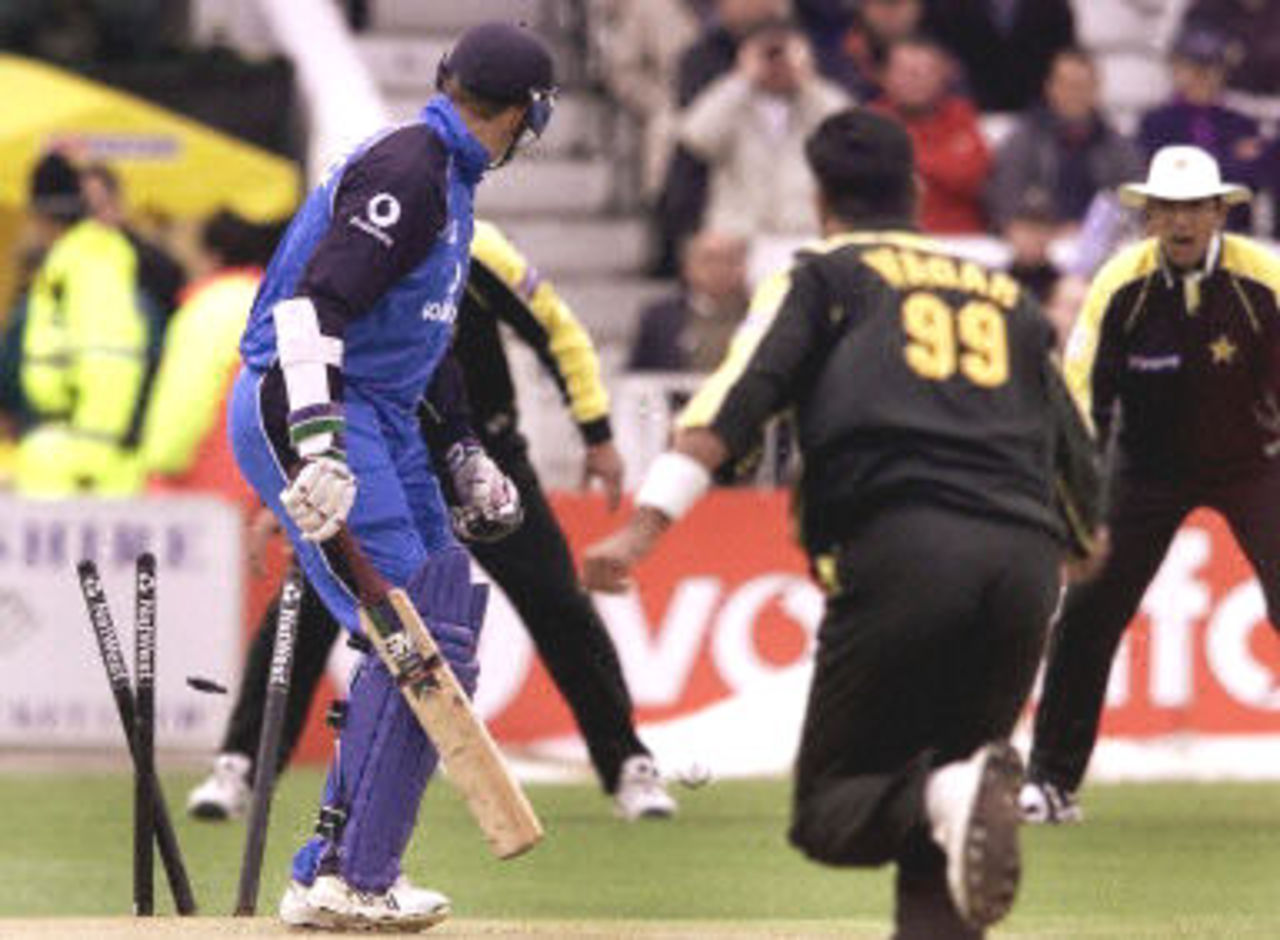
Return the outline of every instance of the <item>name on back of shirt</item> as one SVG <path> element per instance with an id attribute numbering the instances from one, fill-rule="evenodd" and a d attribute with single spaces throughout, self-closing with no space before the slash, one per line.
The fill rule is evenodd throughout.
<path id="1" fill-rule="evenodd" d="M 1004 272 L 988 271 L 976 262 L 898 248 L 885 247 L 875 249 L 863 254 L 861 260 L 882 276 L 890 285 L 899 290 L 929 289 L 934 290 L 958 290 L 986 298 L 1003 308 L 1010 309 L 1017 305 L 1021 288 L 1017 281 Z"/>

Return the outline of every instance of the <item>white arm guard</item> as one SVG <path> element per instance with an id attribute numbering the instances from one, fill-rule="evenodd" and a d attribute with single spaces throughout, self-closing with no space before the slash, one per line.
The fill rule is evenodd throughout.
<path id="1" fill-rule="evenodd" d="M 290 439 L 300 456 L 308 457 L 327 452 L 341 452 L 340 434 L 344 426 L 341 403 L 331 400 L 328 368 L 341 369 L 343 354 L 343 341 L 322 335 L 317 311 L 311 300 L 305 297 L 297 297 L 277 303 L 272 310 L 276 332 L 278 356 L 284 376 L 290 411 L 289 417 Z"/>

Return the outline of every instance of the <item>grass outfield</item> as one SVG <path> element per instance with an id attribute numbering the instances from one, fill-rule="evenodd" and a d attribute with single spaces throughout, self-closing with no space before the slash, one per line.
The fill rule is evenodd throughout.
<path id="1" fill-rule="evenodd" d="M 446 786 L 434 786 L 407 866 L 411 876 L 452 896 L 457 916 L 437 935 L 680 938 L 837 936 L 882 939 L 888 932 L 889 872 L 840 872 L 807 863 L 784 843 L 789 788 L 781 781 L 723 782 L 681 795 L 682 815 L 676 822 L 627 825 L 612 819 L 608 803 L 588 786 L 539 786 L 530 791 L 548 829 L 547 841 L 524 859 L 493 862 L 463 808 Z M 1280 838 L 1280 788 L 1269 784 L 1096 786 L 1085 793 L 1089 822 L 1081 827 L 1026 830 L 1027 874 L 1019 905 L 998 936 L 1037 938 L 1272 938 L 1280 936 Z M 0 806 L 5 807 L 0 865 L 0 924 L 0 937 L 134 936 L 128 923 L 79 920 L 50 924 L 42 917 L 110 918 L 129 912 L 131 872 L 131 785 L 125 774 L 14 774 L 0 775 Z M 199 824 L 179 816 L 179 834 L 203 914 L 223 916 L 233 902 L 243 840 L 243 826 Z M 263 882 L 262 909 L 271 912 L 286 882 L 288 854 L 309 828 L 321 782 L 318 771 L 289 772 L 277 796 Z M 212 920 L 141 929 L 136 936 L 206 937 L 276 934 L 270 924 Z M 164 778 L 170 805 L 177 810 L 194 776 L 174 774 Z M 167 913 L 165 882 L 157 864 L 157 892 Z"/>

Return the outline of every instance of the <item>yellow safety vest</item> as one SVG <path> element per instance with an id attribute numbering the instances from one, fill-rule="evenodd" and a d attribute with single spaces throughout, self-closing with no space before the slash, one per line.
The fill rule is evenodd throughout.
<path id="1" fill-rule="evenodd" d="M 136 253 L 124 235 L 91 219 L 74 224 L 54 244 L 32 282 L 20 373 L 23 392 L 37 420 L 20 441 L 15 482 L 18 493 L 31 496 L 128 495 L 139 490 L 142 478 L 136 455 L 124 445 L 144 379 L 148 327 L 137 298 Z"/>
<path id="2" fill-rule="evenodd" d="M 217 426 L 229 379 L 239 361 L 238 344 L 246 324 L 261 277 L 260 271 L 244 269 L 224 272 L 192 287 L 170 322 L 156 379 L 152 389 L 142 437 L 142 462 L 147 473 L 176 477 L 190 471 L 208 434 Z"/>

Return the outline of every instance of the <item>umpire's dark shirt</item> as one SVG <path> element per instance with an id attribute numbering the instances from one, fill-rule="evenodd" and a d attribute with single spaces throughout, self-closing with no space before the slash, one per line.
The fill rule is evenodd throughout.
<path id="1" fill-rule="evenodd" d="M 1096 276 L 1068 343 L 1065 371 L 1073 394 L 1093 418 L 1101 441 L 1116 433 L 1118 468 L 1147 477 L 1189 477 L 1218 478 L 1257 468 L 1280 454 L 1280 312 L 1276 303 L 1280 282 L 1280 259 L 1251 239 L 1228 234 L 1215 241 L 1205 269 L 1189 274 L 1175 273 L 1163 265 L 1156 241 L 1148 239 L 1117 254 Z"/>

